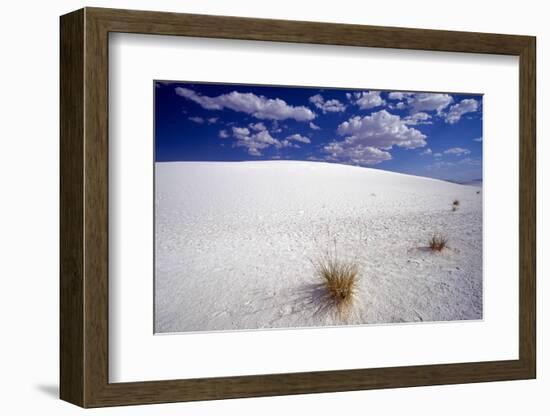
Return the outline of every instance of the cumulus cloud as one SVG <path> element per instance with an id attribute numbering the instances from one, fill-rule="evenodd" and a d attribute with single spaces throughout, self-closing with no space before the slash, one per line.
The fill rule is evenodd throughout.
<path id="1" fill-rule="evenodd" d="M 244 127 L 232 127 L 233 134 L 235 138 L 241 139 L 245 137 L 250 135 L 250 131 L 248 128 Z"/>
<path id="2" fill-rule="evenodd" d="M 467 155 L 471 153 L 470 150 L 458 147 L 453 147 L 455 148 L 450 148 L 444 151 L 443 153 L 446 154 L 450 154 L 458 156 L 463 155 Z"/>
<path id="3" fill-rule="evenodd" d="M 395 92 L 391 92 L 388 94 L 388 98 L 391 100 L 402 100 L 409 97 L 413 95 L 413 93 Z"/>
<path id="4" fill-rule="evenodd" d="M 250 123 L 248 127 L 252 129 L 252 130 L 259 131 L 267 130 L 266 126 L 261 122 L 257 122 L 259 123 Z"/>
<path id="5" fill-rule="evenodd" d="M 263 150 L 272 146 L 277 149 L 286 148 L 298 148 L 300 147 L 296 142 L 308 144 L 311 143 L 310 138 L 297 134 L 292 134 L 282 140 L 272 137 L 266 126 L 262 123 L 251 123 L 246 127 L 232 127 L 232 134 L 236 141 L 233 145 L 235 147 L 241 147 L 245 148 L 249 155 L 256 156 L 261 156 Z"/>
<path id="6" fill-rule="evenodd" d="M 313 122 L 309 122 L 309 127 L 314 130 L 320 130 L 321 128 L 314 123 Z"/>
<path id="7" fill-rule="evenodd" d="M 286 139 L 290 141 L 295 141 L 308 144 L 312 142 L 311 141 L 308 137 L 303 136 L 299 134 L 295 134 L 288 136 Z"/>
<path id="8" fill-rule="evenodd" d="M 411 112 L 416 113 L 426 111 L 436 111 L 439 113 L 447 107 L 453 102 L 452 96 L 448 94 L 434 93 L 415 93 L 410 96 L 407 100 L 408 105 L 411 107 Z"/>
<path id="9" fill-rule="evenodd" d="M 463 115 L 469 113 L 477 111 L 478 107 L 478 102 L 474 99 L 464 99 L 458 103 L 451 106 L 448 112 L 445 117 L 445 121 L 450 124 L 453 124 L 459 121 Z"/>
<path id="10" fill-rule="evenodd" d="M 441 153 L 437 152 L 439 153 L 435 153 L 432 155 L 436 158 L 438 158 L 442 157 L 442 153 Z"/>
<path id="11" fill-rule="evenodd" d="M 287 139 L 284 139 L 280 141 L 280 144 L 276 147 L 279 148 L 283 147 L 283 148 L 287 147 L 300 148 L 300 147 L 298 144 L 294 143 Z"/>
<path id="12" fill-rule="evenodd" d="M 420 153 L 420 155 L 432 155 L 432 150 L 429 148 L 427 148 L 427 149 Z"/>
<path id="13" fill-rule="evenodd" d="M 355 142 L 358 145 L 371 146 L 386 150 L 390 149 L 394 145 L 400 147 L 411 149 L 426 146 L 426 136 L 418 130 L 407 126 L 407 122 L 397 115 L 393 115 L 385 110 L 382 110 L 363 117 L 356 116 L 340 124 L 337 129 L 337 133 L 343 136 L 348 136 L 347 140 Z"/>
<path id="14" fill-rule="evenodd" d="M 252 134 L 249 129 L 245 127 L 232 127 L 232 131 L 233 135 L 237 140 L 234 144 L 235 147 L 244 147 L 251 156 L 262 156 L 262 150 L 271 146 L 282 147 L 283 145 L 276 139 L 271 136 L 267 130 L 263 130 Z"/>
<path id="15" fill-rule="evenodd" d="M 224 130 L 220 130 L 218 136 L 223 139 L 225 139 L 229 137 L 230 136 L 228 132 L 226 131 L 228 130 L 222 129 Z"/>
<path id="16" fill-rule="evenodd" d="M 365 146 L 361 144 L 356 144 L 346 140 L 343 142 L 338 142 L 334 141 L 323 147 L 323 151 L 327 154 L 327 160 L 354 164 L 359 165 L 374 165 L 393 158 L 389 152 L 370 146 Z"/>
<path id="17" fill-rule="evenodd" d="M 478 137 L 478 138 L 473 139 L 473 141 L 478 142 L 482 142 L 483 140 L 483 138 L 482 137 Z"/>
<path id="18" fill-rule="evenodd" d="M 195 102 L 204 108 L 210 110 L 217 110 L 230 109 L 234 111 L 246 113 L 260 119 L 278 120 L 293 119 L 299 121 L 309 121 L 315 119 L 315 113 L 305 106 L 292 106 L 288 104 L 283 100 L 278 98 L 272 99 L 250 93 L 241 93 L 236 91 L 214 97 L 202 95 L 190 89 L 181 87 L 177 87 L 175 91 L 178 95 Z"/>
<path id="19" fill-rule="evenodd" d="M 282 131 L 282 129 L 279 125 L 279 122 L 277 120 L 273 120 L 272 122 L 272 126 L 271 131 L 273 133 L 278 133 Z"/>
<path id="20" fill-rule="evenodd" d="M 436 161 L 436 162 L 432 164 L 427 166 L 428 171 L 429 170 L 436 169 L 440 169 L 446 167 L 455 166 L 455 164 L 454 162 L 442 161 Z"/>
<path id="21" fill-rule="evenodd" d="M 408 126 L 406 121 L 397 115 L 392 115 L 384 109 L 363 117 L 356 116 L 340 124 L 337 129 L 337 133 L 345 138 L 340 141 L 334 140 L 323 147 L 323 152 L 327 154 L 327 160 L 363 165 L 374 165 L 393 158 L 388 150 L 395 146 L 411 149 L 426 146 L 426 136 L 414 128 Z"/>
<path id="22" fill-rule="evenodd" d="M 449 167 L 462 165 L 473 166 L 481 166 L 481 160 L 467 157 L 454 162 L 450 161 L 437 161 L 432 164 L 427 166 L 428 169 L 439 169 Z"/>
<path id="23" fill-rule="evenodd" d="M 198 124 L 202 124 L 206 121 L 201 117 L 195 116 L 187 118 L 189 119 L 189 120 L 194 122 Z"/>
<path id="24" fill-rule="evenodd" d="M 404 98 L 404 94 L 401 92 L 391 92 L 388 94 L 388 98 L 391 100 L 401 100 Z"/>
<path id="25" fill-rule="evenodd" d="M 481 160 L 468 157 L 464 158 L 457 162 L 457 164 L 464 164 L 468 165 L 477 166 L 481 165 Z"/>
<path id="26" fill-rule="evenodd" d="M 210 124 L 215 124 L 218 120 L 220 118 L 216 117 L 212 117 L 207 119 L 209 125 Z"/>
<path id="27" fill-rule="evenodd" d="M 418 112 L 404 118 L 403 120 L 406 124 L 411 125 L 428 124 L 432 124 L 431 120 L 430 122 L 431 117 L 428 113 L 422 112 Z"/>
<path id="28" fill-rule="evenodd" d="M 309 101 L 313 104 L 324 113 L 331 112 L 342 112 L 346 109 L 345 105 L 338 100 L 334 99 L 325 100 L 321 94 L 317 94 L 309 98 Z"/>
<path id="29" fill-rule="evenodd" d="M 353 103 L 357 105 L 362 109 L 369 109 L 381 106 L 385 104 L 385 100 L 382 99 L 379 91 L 363 91 L 361 92 L 347 93 L 346 95 L 349 100 Z"/>

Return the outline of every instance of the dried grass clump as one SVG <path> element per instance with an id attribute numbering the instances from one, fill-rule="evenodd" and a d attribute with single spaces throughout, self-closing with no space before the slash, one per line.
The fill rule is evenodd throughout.
<path id="1" fill-rule="evenodd" d="M 429 246 L 431 250 L 441 252 L 444 248 L 448 247 L 448 239 L 445 237 L 439 234 L 434 234 L 429 241 Z"/>
<path id="2" fill-rule="evenodd" d="M 323 281 L 327 290 L 328 295 L 328 300 L 332 302 L 336 307 L 339 313 L 344 316 L 348 314 L 356 298 L 359 276 L 359 269 L 356 263 L 352 262 L 347 262 L 339 260 L 335 255 L 327 255 L 316 263 L 316 273 Z"/>
<path id="3" fill-rule="evenodd" d="M 460 204 L 460 201 L 458 199 L 454 199 L 456 200 L 453 200 L 452 206 L 452 210 L 453 212 L 457 211 Z"/>

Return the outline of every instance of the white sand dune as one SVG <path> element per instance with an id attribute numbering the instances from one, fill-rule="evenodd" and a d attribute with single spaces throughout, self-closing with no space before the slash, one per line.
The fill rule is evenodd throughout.
<path id="1" fill-rule="evenodd" d="M 156 164 L 156 199 L 155 332 L 201 331 L 431 321 L 482 319 L 482 201 L 481 188 L 373 169 L 325 163 L 294 161 L 264 161 L 260 162 L 173 162 Z M 323 307 L 324 289 L 312 263 L 335 244 L 340 259 L 356 261 L 360 269 L 359 294 L 352 315 L 345 321 L 330 308 Z M 427 247 L 428 239 L 438 231 L 449 238 L 449 248 L 440 253 L 433 253 Z M 454 213 L 451 206 L 454 199 L 460 200 L 459 209 Z"/>

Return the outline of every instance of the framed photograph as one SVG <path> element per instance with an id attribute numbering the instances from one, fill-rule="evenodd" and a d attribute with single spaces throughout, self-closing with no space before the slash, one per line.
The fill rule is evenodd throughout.
<path id="1" fill-rule="evenodd" d="M 90 8 L 61 16 L 61 381 L 60 398 L 83 407 L 93 407 L 526 379 L 536 377 L 535 288 L 535 159 L 535 37 Z"/>

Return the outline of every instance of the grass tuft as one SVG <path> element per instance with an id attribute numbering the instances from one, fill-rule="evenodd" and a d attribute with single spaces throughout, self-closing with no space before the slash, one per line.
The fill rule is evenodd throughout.
<path id="1" fill-rule="evenodd" d="M 452 204 L 453 206 L 458 207 L 460 205 L 460 201 L 457 199 L 455 199 Z"/>
<path id="2" fill-rule="evenodd" d="M 434 234 L 429 241 L 429 247 L 434 251 L 436 251 L 441 252 L 444 248 L 448 247 L 448 239 L 445 237 L 439 234 Z"/>
<path id="3" fill-rule="evenodd" d="M 327 255 L 316 263 L 316 273 L 323 281 L 328 293 L 328 298 L 334 305 L 340 314 L 344 316 L 348 314 L 356 299 L 359 276 L 359 269 L 356 263 L 352 262 L 347 262 L 339 260 L 336 255 Z"/>

